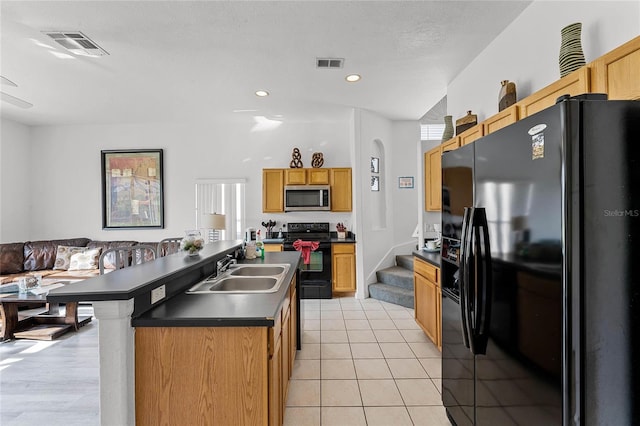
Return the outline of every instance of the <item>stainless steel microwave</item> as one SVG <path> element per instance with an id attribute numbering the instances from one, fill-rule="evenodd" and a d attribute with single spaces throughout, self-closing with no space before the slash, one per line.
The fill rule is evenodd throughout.
<path id="1" fill-rule="evenodd" d="M 287 185 L 284 189 L 284 193 L 285 211 L 326 211 L 330 210 L 330 189 L 329 185 Z"/>

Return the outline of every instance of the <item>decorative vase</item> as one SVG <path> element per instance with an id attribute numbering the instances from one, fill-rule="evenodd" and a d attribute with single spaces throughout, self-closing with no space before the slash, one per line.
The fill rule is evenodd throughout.
<path id="1" fill-rule="evenodd" d="M 457 120 L 456 121 L 456 136 L 468 129 L 476 125 L 477 123 L 477 115 L 472 113 L 472 111 L 467 111 L 467 115 Z"/>
<path id="2" fill-rule="evenodd" d="M 499 94 L 499 111 L 501 111 L 512 105 L 516 103 L 516 88 L 515 83 L 511 82 L 508 80 L 502 80 L 501 83 L 501 88 Z"/>
<path id="3" fill-rule="evenodd" d="M 181 250 L 186 252 L 187 256 L 197 256 L 204 246 L 204 239 L 199 231 L 195 230 L 186 231 L 185 237 L 181 240 L 180 247 Z"/>
<path id="4" fill-rule="evenodd" d="M 445 128 L 442 137 L 442 142 L 444 142 L 450 139 L 454 136 L 454 131 L 452 117 L 451 115 L 446 115 L 445 117 L 444 115 L 444 120 Z"/>
<path id="5" fill-rule="evenodd" d="M 563 77 L 585 65 L 585 59 L 581 43 L 581 31 L 582 23 L 579 22 L 568 25 L 561 30 L 561 45 L 559 55 L 559 60 L 560 76 Z"/>

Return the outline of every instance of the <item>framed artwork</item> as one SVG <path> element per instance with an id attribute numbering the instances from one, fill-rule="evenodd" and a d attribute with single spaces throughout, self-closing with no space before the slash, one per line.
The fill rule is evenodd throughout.
<path id="1" fill-rule="evenodd" d="M 371 191 L 379 191 L 380 189 L 380 185 L 379 176 L 371 176 Z"/>
<path id="2" fill-rule="evenodd" d="M 163 149 L 150 149 L 148 150 L 101 150 L 102 192 L 102 223 L 103 229 L 133 228 L 164 228 L 163 185 Z"/>
<path id="3" fill-rule="evenodd" d="M 399 177 L 398 187 L 403 189 L 405 188 L 407 189 L 414 188 L 414 178 L 412 177 Z"/>
<path id="4" fill-rule="evenodd" d="M 375 157 L 371 157 L 371 172 L 374 173 L 379 173 L 379 158 Z"/>

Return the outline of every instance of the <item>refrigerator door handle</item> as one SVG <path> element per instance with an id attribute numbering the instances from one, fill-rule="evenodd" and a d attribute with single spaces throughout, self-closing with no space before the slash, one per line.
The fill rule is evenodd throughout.
<path id="1" fill-rule="evenodd" d="M 471 243 L 473 235 L 473 227 L 474 207 L 469 208 L 465 208 L 463 222 L 461 245 L 461 249 L 460 270 L 461 274 L 460 303 L 463 340 L 466 347 L 470 349 L 472 353 L 474 352 L 473 337 L 473 331 L 471 321 L 470 295 L 469 291 L 471 283 L 471 269 L 470 260 L 472 247 Z"/>
<path id="2" fill-rule="evenodd" d="M 470 349 L 469 327 L 467 321 L 467 290 L 469 278 L 467 273 L 468 267 L 468 258 L 467 239 L 471 229 L 469 220 L 472 214 L 473 208 L 465 207 L 464 210 L 464 216 L 462 220 L 462 231 L 460 249 L 460 320 L 462 324 L 462 339 L 466 347 Z"/>
<path id="3" fill-rule="evenodd" d="M 491 273 L 492 265 L 490 245 L 486 212 L 484 208 L 476 208 L 474 218 L 475 241 L 477 245 L 477 267 L 478 273 L 476 278 L 475 307 L 474 323 L 475 327 L 473 339 L 474 344 L 475 354 L 486 354 L 491 308 L 491 295 L 492 277 Z"/>

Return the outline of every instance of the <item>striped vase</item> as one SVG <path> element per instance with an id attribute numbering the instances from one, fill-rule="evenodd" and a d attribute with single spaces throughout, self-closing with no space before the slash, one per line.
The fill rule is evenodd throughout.
<path id="1" fill-rule="evenodd" d="M 448 116 L 444 116 L 444 122 L 445 126 L 441 142 L 443 142 L 447 141 L 453 137 L 454 135 L 454 131 L 452 117 L 451 115 L 446 115 Z"/>
<path id="2" fill-rule="evenodd" d="M 561 45 L 559 55 L 560 76 L 563 77 L 571 72 L 577 70 L 586 64 L 581 42 L 581 31 L 582 23 L 579 22 L 568 25 L 561 30 Z"/>

